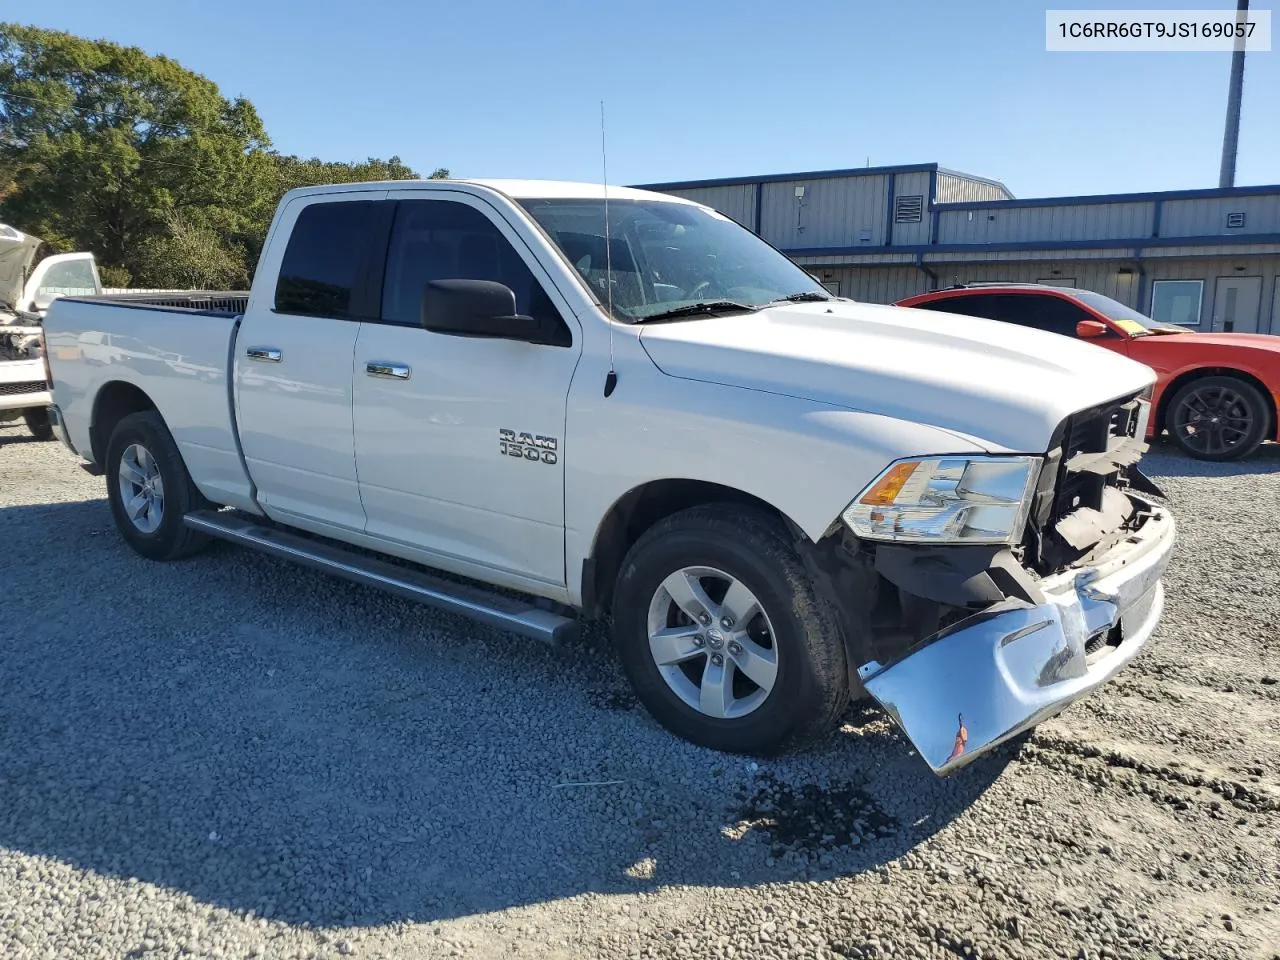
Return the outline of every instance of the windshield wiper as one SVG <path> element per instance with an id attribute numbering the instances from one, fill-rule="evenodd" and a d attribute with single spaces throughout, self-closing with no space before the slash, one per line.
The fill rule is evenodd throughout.
<path id="1" fill-rule="evenodd" d="M 779 298 L 771 303 L 791 302 L 823 302 L 838 299 L 830 294 L 816 291 L 808 291 L 794 294 Z"/>
<path id="2" fill-rule="evenodd" d="M 761 307 L 730 300 L 717 300 L 696 303 L 672 309 L 647 316 L 635 318 L 635 322 L 639 323 L 658 322 L 696 316 L 709 315 L 729 310 L 751 312 L 757 311 Z"/>

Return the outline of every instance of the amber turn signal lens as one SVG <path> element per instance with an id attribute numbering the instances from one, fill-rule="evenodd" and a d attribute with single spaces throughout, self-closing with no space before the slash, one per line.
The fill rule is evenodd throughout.
<path id="1" fill-rule="evenodd" d="M 886 506 L 893 504 L 901 491 L 919 465 L 919 461 L 907 461 L 898 463 L 889 469 L 859 501 L 864 504 Z"/>

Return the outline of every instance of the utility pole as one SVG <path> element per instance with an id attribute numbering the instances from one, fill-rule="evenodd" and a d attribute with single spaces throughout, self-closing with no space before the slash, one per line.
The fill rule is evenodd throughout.
<path id="1" fill-rule="evenodd" d="M 1240 120 L 1245 57 L 1244 38 L 1237 38 L 1233 52 L 1220 172 L 1219 188 L 1226 188 L 1234 186 Z M 1237 22 L 1244 20 L 1240 13 L 1247 13 L 1249 6 L 1249 0 L 1237 0 Z"/>

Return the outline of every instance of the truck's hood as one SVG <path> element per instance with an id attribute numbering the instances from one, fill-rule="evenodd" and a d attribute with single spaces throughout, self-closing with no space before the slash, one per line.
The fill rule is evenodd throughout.
<path id="1" fill-rule="evenodd" d="M 992 451 L 1044 452 L 1055 429 L 1068 414 L 1144 389 L 1156 377 L 1149 368 L 1092 344 L 1004 323 L 936 312 L 840 301 L 772 307 L 755 313 L 644 326 L 640 341 L 658 368 L 668 375 L 794 396 L 940 427 L 976 440 Z"/>
<path id="2" fill-rule="evenodd" d="M 0 301 L 12 306 L 17 305 L 22 295 L 26 277 L 40 240 L 5 224 L 0 224 Z"/>

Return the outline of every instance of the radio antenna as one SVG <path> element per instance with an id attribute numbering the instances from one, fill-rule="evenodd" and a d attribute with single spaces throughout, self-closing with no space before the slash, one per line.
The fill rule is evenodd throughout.
<path id="1" fill-rule="evenodd" d="M 606 299 L 608 311 L 609 349 L 610 368 L 607 374 L 604 389 L 604 397 L 609 397 L 613 393 L 618 381 L 614 358 L 614 334 L 612 256 L 612 249 L 609 210 L 606 139 L 605 130 L 605 104 L 601 99 L 600 109 L 602 164 L 602 180 L 604 209 L 606 268 Z"/>

